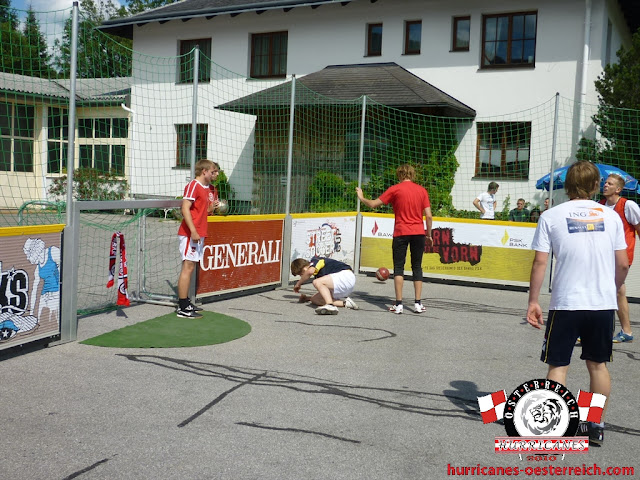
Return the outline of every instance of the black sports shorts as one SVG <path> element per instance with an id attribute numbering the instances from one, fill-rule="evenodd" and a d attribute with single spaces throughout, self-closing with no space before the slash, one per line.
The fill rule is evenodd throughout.
<path id="1" fill-rule="evenodd" d="M 615 310 L 588 311 L 584 310 L 571 311 L 567 310 L 550 310 L 546 326 L 545 336 L 542 349 L 541 360 L 546 363 L 555 366 L 565 366 L 570 364 L 572 354 L 577 338 L 581 337 L 582 354 L 579 358 L 599 363 L 612 361 L 612 339 L 615 317 Z"/>

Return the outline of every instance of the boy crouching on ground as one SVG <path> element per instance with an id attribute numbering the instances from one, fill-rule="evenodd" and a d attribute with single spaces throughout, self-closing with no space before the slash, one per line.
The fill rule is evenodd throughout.
<path id="1" fill-rule="evenodd" d="M 301 294 L 299 299 L 300 303 L 309 301 L 318 306 L 315 310 L 316 314 L 325 315 L 334 315 L 338 313 L 338 307 L 344 307 L 356 310 L 358 307 L 354 301 L 349 298 L 355 286 L 355 276 L 352 269 L 348 264 L 327 257 L 314 257 L 309 261 L 299 257 L 291 263 L 291 271 L 292 275 L 301 277 L 292 290 L 298 294 L 302 285 L 311 277 L 315 277 L 312 284 L 318 292 L 311 297 Z"/>

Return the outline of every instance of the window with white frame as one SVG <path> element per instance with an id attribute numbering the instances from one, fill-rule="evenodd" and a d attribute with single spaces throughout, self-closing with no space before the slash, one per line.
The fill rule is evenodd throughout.
<path id="1" fill-rule="evenodd" d="M 51 174 L 60 173 L 67 169 L 68 147 L 68 110 L 56 107 L 48 107 L 47 120 L 47 173 Z"/>
<path id="2" fill-rule="evenodd" d="M 99 171 L 121 176 L 125 175 L 125 162 L 129 123 L 128 118 L 110 118 L 78 118 L 78 135 L 79 155 L 78 166 L 84 168 L 94 168 Z"/>
<path id="3" fill-rule="evenodd" d="M 35 107 L 31 105 L 18 104 L 6 102 L 0 102 L 0 171 L 12 172 L 34 172 L 35 111 Z"/>

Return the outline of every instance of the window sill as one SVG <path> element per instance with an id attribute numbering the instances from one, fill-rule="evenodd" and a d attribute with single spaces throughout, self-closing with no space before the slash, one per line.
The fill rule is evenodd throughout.
<path id="1" fill-rule="evenodd" d="M 287 76 L 285 75 L 273 75 L 275 76 L 255 77 L 250 77 L 252 76 L 247 77 L 248 82 L 249 81 L 260 81 L 279 80 L 283 80 L 287 78 Z"/>
<path id="2" fill-rule="evenodd" d="M 469 48 L 464 49 L 460 48 L 461 49 L 450 49 L 449 53 L 466 52 L 468 53 L 470 51 Z"/>
<path id="3" fill-rule="evenodd" d="M 531 70 L 535 69 L 535 64 L 505 64 L 501 65 L 494 65 L 480 66 L 478 70 L 481 71 L 497 71 L 505 69 L 512 69 L 519 70 L 517 69 L 526 70 Z"/>
<path id="4" fill-rule="evenodd" d="M 507 181 L 528 182 L 530 178 L 525 178 L 517 177 L 501 174 L 477 174 L 470 178 L 473 180 L 496 180 Z"/>
<path id="5" fill-rule="evenodd" d="M 176 80 L 175 85 L 179 86 L 182 85 L 188 86 L 189 85 L 193 85 L 193 81 L 184 82 L 178 81 L 177 82 Z M 210 84 L 211 82 L 210 78 L 209 80 L 200 80 L 198 81 L 198 85 L 206 84 Z"/>
<path id="6" fill-rule="evenodd" d="M 401 55 L 406 56 L 417 56 L 421 54 L 421 52 L 407 52 L 409 53 L 404 53 Z"/>

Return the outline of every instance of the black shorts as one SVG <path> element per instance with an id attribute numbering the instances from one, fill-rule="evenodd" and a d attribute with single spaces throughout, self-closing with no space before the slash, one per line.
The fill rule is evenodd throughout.
<path id="1" fill-rule="evenodd" d="M 577 338 L 581 338 L 582 353 L 580 357 L 583 360 L 588 360 L 599 363 L 612 361 L 612 339 L 615 317 L 615 310 L 585 311 L 551 310 L 548 317 L 542 350 L 541 361 L 553 366 L 565 366 L 570 364 L 572 354 Z"/>

